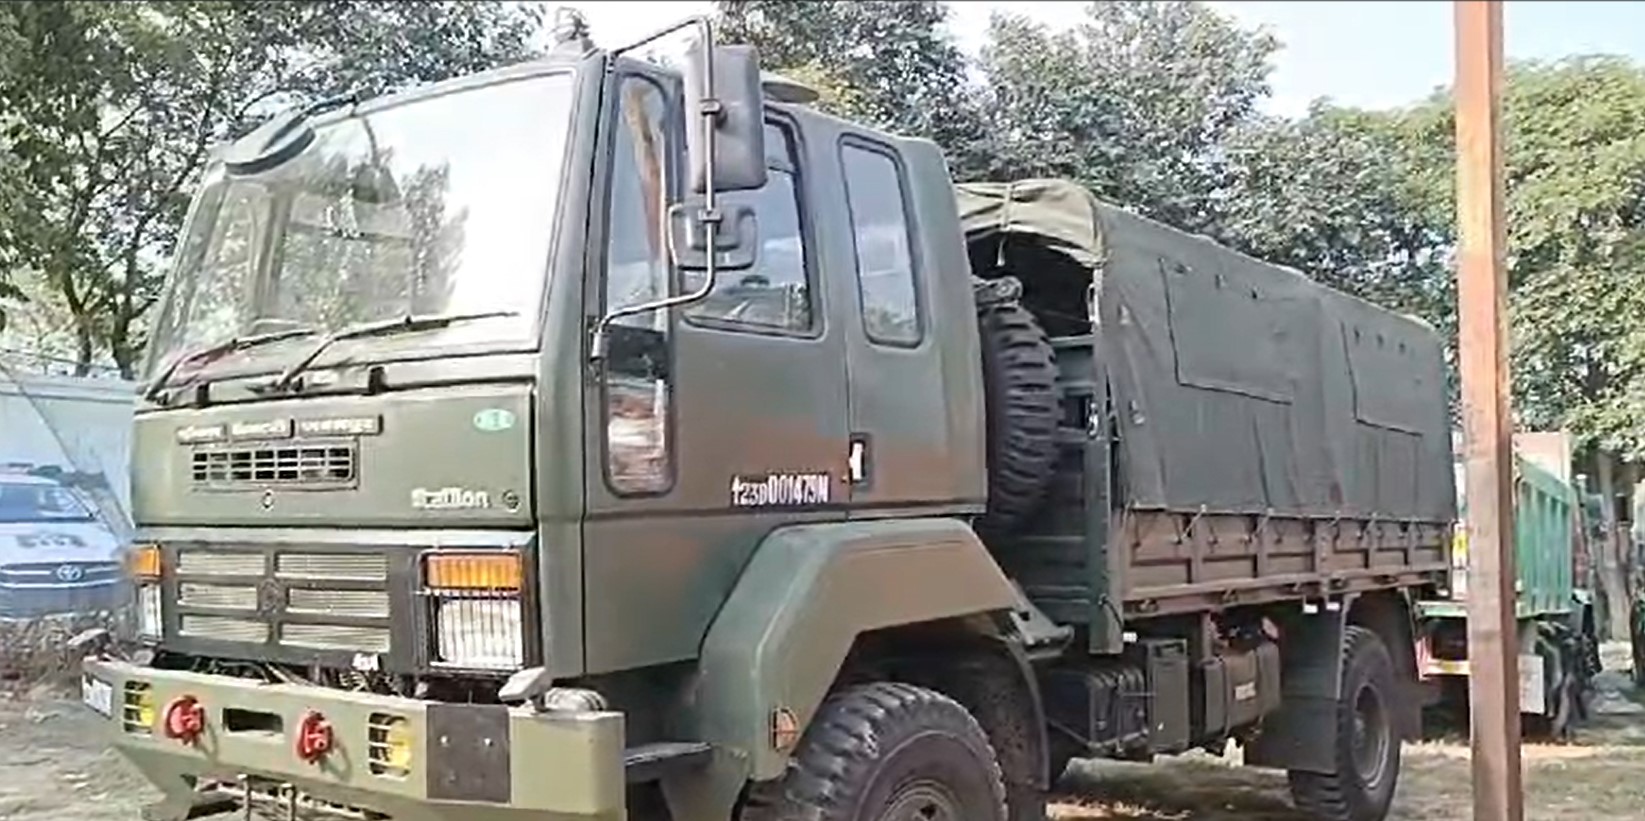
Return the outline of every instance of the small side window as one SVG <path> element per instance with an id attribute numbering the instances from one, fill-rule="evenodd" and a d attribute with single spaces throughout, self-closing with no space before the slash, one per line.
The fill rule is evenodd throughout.
<path id="1" fill-rule="evenodd" d="M 604 302 L 608 311 L 667 297 L 671 270 L 665 245 L 663 215 L 668 197 L 668 112 L 662 90 L 649 81 L 635 76 L 622 82 L 612 168 L 605 267 Z M 611 486 L 621 494 L 664 493 L 672 484 L 672 449 L 668 438 L 672 396 L 671 363 L 671 328 L 666 310 L 627 315 L 611 323 L 610 350 L 603 386 L 606 421 L 607 471 Z"/>
<path id="2" fill-rule="evenodd" d="M 769 174 L 766 185 L 755 191 L 722 194 L 724 202 L 747 205 L 754 211 L 760 236 L 755 265 L 750 270 L 719 272 L 709 297 L 687 309 L 687 318 L 707 324 L 736 326 L 740 329 L 773 331 L 781 333 L 806 333 L 813 328 L 812 304 L 791 135 L 787 129 L 768 122 L 766 129 Z M 700 278 L 687 277 L 686 292 L 700 287 Z"/>
<path id="3" fill-rule="evenodd" d="M 914 271 L 911 232 L 906 213 L 904 183 L 900 166 L 888 153 L 848 143 L 841 151 L 855 246 L 858 281 L 864 327 L 870 340 L 883 344 L 912 346 L 921 341 L 923 330 Z"/>

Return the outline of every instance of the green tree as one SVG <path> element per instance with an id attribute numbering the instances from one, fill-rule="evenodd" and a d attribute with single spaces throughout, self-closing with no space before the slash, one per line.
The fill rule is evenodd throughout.
<path id="1" fill-rule="evenodd" d="M 0 104 L 0 333 L 8 327 L 8 304 L 23 299 L 23 292 L 16 282 L 20 258 L 16 252 L 17 238 L 18 192 L 21 187 L 21 161 L 13 144 L 13 135 L 20 117 L 9 105 Z M 0 4 L 0 88 L 6 87 L 23 69 L 27 43 L 22 32 L 18 13 L 22 4 Z"/>
<path id="2" fill-rule="evenodd" d="M 1448 111 L 1425 106 L 1389 111 L 1367 111 L 1337 107 L 1320 102 L 1299 120 L 1270 118 L 1241 130 L 1228 141 L 1236 178 L 1225 203 L 1218 238 L 1258 258 L 1299 269 L 1319 281 L 1388 308 L 1416 316 L 1435 326 L 1449 340 L 1453 363 L 1456 337 L 1455 282 L 1452 270 L 1451 164 Z M 1459 397 L 1455 378 L 1449 381 L 1453 402 Z"/>
<path id="3" fill-rule="evenodd" d="M 755 44 L 765 67 L 816 87 L 823 94 L 822 105 L 832 113 L 895 133 L 927 137 L 944 146 L 953 158 L 969 156 L 980 137 L 980 118 L 967 76 L 967 60 L 946 28 L 948 5 L 934 0 L 827 0 L 823 2 L 786 2 L 782 0 L 721 0 L 717 5 L 722 30 L 730 41 Z"/>
<path id="4" fill-rule="evenodd" d="M 1511 138 L 1508 142 L 1510 249 L 1516 401 L 1523 424 L 1539 428 L 1567 427 L 1585 442 L 1636 460 L 1645 458 L 1645 403 L 1640 402 L 1645 376 L 1645 214 L 1645 69 L 1620 57 L 1583 57 L 1552 63 L 1524 63 L 1512 69 L 1504 105 Z"/>
<path id="5" fill-rule="evenodd" d="M 1071 30 L 1056 32 L 1020 16 L 996 14 L 981 61 L 986 80 L 985 173 L 994 177 L 1062 176 L 1080 180 L 1100 196 L 1187 230 L 1212 230 L 1220 223 L 1223 197 L 1232 183 L 1233 163 L 1226 150 L 1231 134 L 1256 116 L 1258 104 L 1268 93 L 1269 60 L 1279 43 L 1265 32 L 1248 30 L 1201 2 L 1096 2 L 1089 5 L 1083 22 Z"/>
<path id="6" fill-rule="evenodd" d="M 8 3 L 5 8 L 26 51 L 9 77 L 0 77 L 0 110 L 11 111 L 4 138 L 21 165 L 10 235 L 12 267 L 37 270 L 72 314 L 77 358 L 85 370 L 104 349 L 125 375 L 132 376 L 141 350 L 142 318 L 158 296 L 161 264 L 184 218 L 189 186 L 197 179 L 213 146 L 248 129 L 256 120 L 280 108 L 347 91 L 369 94 L 491 67 L 527 57 L 541 18 L 538 5 L 495 2 L 262 2 Z"/>

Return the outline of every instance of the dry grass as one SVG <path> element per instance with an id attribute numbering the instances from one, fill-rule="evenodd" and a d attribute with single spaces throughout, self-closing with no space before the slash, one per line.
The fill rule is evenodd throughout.
<path id="1" fill-rule="evenodd" d="M 54 616 L 24 620 L 0 620 L 0 691 L 25 692 L 40 688 L 58 688 L 69 684 L 78 678 L 80 662 L 85 649 L 70 647 L 70 640 L 86 629 L 101 628 L 116 634 L 120 613 L 95 613 L 69 616 Z"/>

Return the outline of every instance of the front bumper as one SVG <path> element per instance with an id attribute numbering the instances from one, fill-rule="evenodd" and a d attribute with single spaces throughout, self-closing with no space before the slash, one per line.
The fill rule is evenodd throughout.
<path id="1" fill-rule="evenodd" d="M 306 814 L 340 814 L 410 821 L 499 821 L 530 818 L 542 821 L 616 821 L 625 817 L 624 722 L 620 712 L 535 713 L 525 708 L 451 704 L 305 686 L 163 670 L 106 660 L 87 660 L 84 675 L 113 689 L 108 721 L 119 749 L 165 796 L 149 814 L 158 821 L 182 821 L 203 798 L 197 786 L 209 781 L 279 785 Z M 383 774 L 370 754 L 371 725 L 387 716 L 405 719 L 412 753 L 404 775 Z M 188 695 L 203 708 L 205 729 L 192 745 L 166 736 L 162 728 L 166 705 Z M 317 711 L 332 728 L 333 748 L 315 764 L 299 755 L 295 738 L 306 714 Z M 151 727 L 133 726 L 135 711 L 122 708 L 128 685 L 149 686 L 155 708 Z"/>

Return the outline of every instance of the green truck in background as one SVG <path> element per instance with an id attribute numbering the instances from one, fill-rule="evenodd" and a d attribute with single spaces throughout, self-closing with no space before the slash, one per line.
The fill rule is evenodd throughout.
<path id="1" fill-rule="evenodd" d="M 1600 668 L 1593 596 L 1594 582 L 1582 489 L 1571 478 L 1571 452 L 1568 437 L 1561 433 L 1516 434 L 1513 478 L 1520 708 L 1528 736 L 1542 738 L 1566 739 L 1574 722 L 1586 718 L 1593 677 Z M 1453 547 L 1451 579 L 1443 597 L 1419 602 L 1420 628 L 1419 661 L 1420 677 L 1435 684 L 1430 700 L 1454 715 L 1466 716 L 1469 668 L 1467 624 L 1467 543 L 1465 529 L 1459 522 Z M 1456 464 L 1459 514 L 1467 509 L 1460 461 Z"/>
<path id="2" fill-rule="evenodd" d="M 84 701 L 104 715 L 117 747 L 165 796 L 148 817 L 173 821 L 239 809 L 376 819 L 1038 821 L 1051 783 L 1073 757 L 1146 758 L 1242 742 L 1247 764 L 1287 770 L 1298 806 L 1323 821 L 1385 818 L 1398 780 L 1401 740 L 1420 733 L 1416 605 L 1445 583 L 1455 502 L 1441 340 L 1430 327 L 1103 203 L 1070 181 L 1032 180 L 955 186 L 936 145 L 877 132 L 814 110 L 803 87 L 761 74 L 752 48 L 716 44 L 704 19 L 681 71 L 594 46 L 570 14 L 547 59 L 369 101 L 344 97 L 276 118 L 221 151 L 194 200 L 154 331 L 133 441 L 135 651 L 116 643 L 84 664 Z"/>

